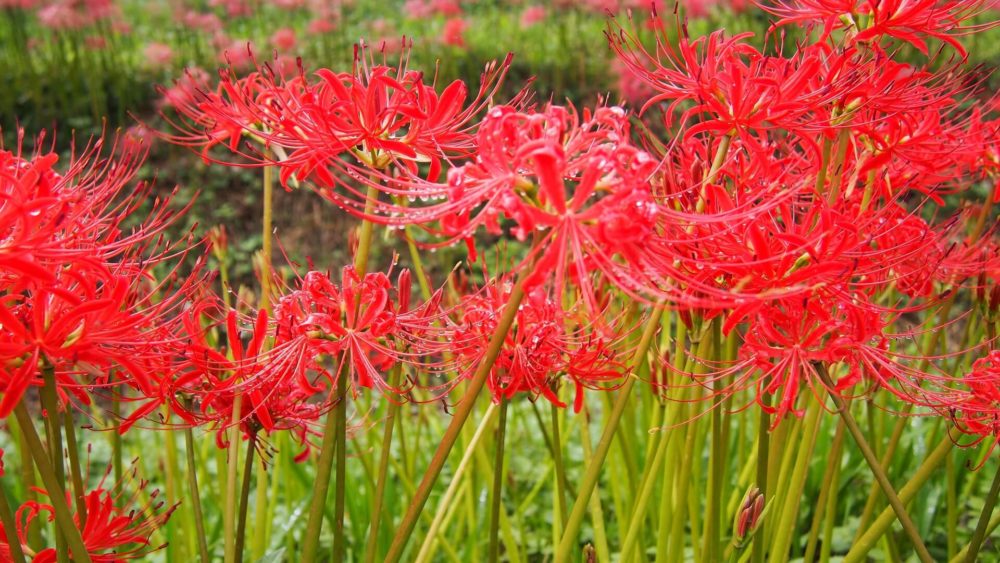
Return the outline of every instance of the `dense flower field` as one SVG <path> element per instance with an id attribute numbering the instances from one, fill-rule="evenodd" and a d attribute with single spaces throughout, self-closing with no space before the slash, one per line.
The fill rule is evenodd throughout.
<path id="1" fill-rule="evenodd" d="M 403 3 L 216 0 L 154 4 L 100 0 L 0 0 L 6 18 L 0 43 L 4 143 L 0 168 L 0 561 L 626 561 L 998 561 L 1000 438 L 1000 237 L 995 206 L 1000 197 L 1000 96 L 995 89 L 997 6 L 985 0 L 762 0 L 724 3 L 407 1 Z M 240 209 L 239 220 L 224 221 L 224 206 Z"/>

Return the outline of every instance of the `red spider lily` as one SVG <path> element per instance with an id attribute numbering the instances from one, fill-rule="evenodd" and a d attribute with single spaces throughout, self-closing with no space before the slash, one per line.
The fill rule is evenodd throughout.
<path id="1" fill-rule="evenodd" d="M 128 185 L 145 156 L 142 148 L 128 143 L 121 144 L 119 157 L 102 158 L 100 139 L 71 161 L 69 170 L 62 176 L 51 169 L 57 160 L 54 154 L 39 154 L 28 161 L 11 153 L 0 153 L 0 193 L 7 194 L 0 207 L 0 227 L 10 244 L 9 260 L 0 259 L 0 317 L 4 339 L 0 347 L 0 384 L 4 393 L 0 403 L 0 418 L 9 415 L 29 386 L 40 383 L 41 369 L 53 369 L 62 393 L 70 392 L 82 401 L 89 402 L 88 392 L 110 384 L 103 378 L 87 379 L 85 375 L 118 367 L 125 376 L 120 382 L 148 392 L 152 386 L 149 366 L 171 349 L 174 319 L 183 300 L 204 280 L 200 262 L 183 282 L 176 282 L 177 266 L 159 272 L 162 281 L 158 281 L 153 272 L 185 256 L 189 249 L 184 243 L 173 245 L 160 236 L 176 217 L 157 204 L 147 216 L 138 214 L 150 187 L 141 185 L 129 193 Z M 125 228 L 126 221 L 138 221 L 135 227 Z"/>
<path id="2" fill-rule="evenodd" d="M 574 324 L 579 320 L 564 311 L 539 287 L 528 294 L 519 310 L 513 326 L 506 336 L 500 355 L 491 370 L 487 382 L 495 400 L 510 399 L 522 392 L 534 397 L 542 396 L 557 406 L 566 407 L 556 393 L 560 379 L 565 378 L 575 387 L 574 411 L 578 412 L 583 407 L 584 389 L 606 389 L 615 387 L 625 370 L 608 338 L 595 328 Z M 512 284 L 502 281 L 493 281 L 478 292 L 465 296 L 457 308 L 461 316 L 456 328 L 453 349 L 460 372 L 468 376 L 482 360 L 496 325 L 508 300 Z"/>
<path id="3" fill-rule="evenodd" d="M 659 209 L 653 198 L 649 179 L 657 166 L 654 159 L 628 142 L 629 131 L 626 113 L 617 107 L 603 107 L 580 114 L 562 106 L 549 106 L 540 112 L 520 112 L 510 106 L 494 107 L 480 127 L 477 160 L 449 172 L 449 199 L 442 207 L 454 209 L 452 215 L 442 219 L 443 231 L 453 239 L 470 239 L 480 225 L 494 233 L 500 233 L 501 218 L 513 222 L 512 231 L 519 239 L 534 238 L 534 249 L 518 268 L 534 263 L 533 285 L 550 279 L 559 295 L 570 280 L 577 282 L 587 306 L 596 310 L 600 306 L 591 273 L 598 272 L 614 285 L 637 295 L 663 294 L 682 303 L 684 296 L 668 288 L 647 262 L 646 246 L 654 238 Z"/>
<path id="4" fill-rule="evenodd" d="M 990 452 L 1000 441 L 1000 351 L 993 350 L 987 355 L 975 361 L 970 372 L 965 375 L 962 381 L 962 386 L 936 405 L 943 414 L 949 416 L 960 431 L 975 438 L 970 445 L 975 446 L 986 440 L 990 440 Z M 983 460 L 989 459 L 988 454 Z"/>
<path id="5" fill-rule="evenodd" d="M 433 370 L 440 364 L 428 359 L 448 346 L 441 338 L 448 332 L 439 332 L 435 325 L 447 320 L 442 312 L 436 312 L 439 294 L 429 303 L 410 310 L 410 279 L 408 271 L 402 270 L 395 289 L 386 273 L 376 272 L 359 276 L 352 266 L 343 269 L 339 287 L 326 275 L 315 271 L 307 273 L 301 281 L 300 287 L 282 296 L 274 310 L 279 340 L 303 340 L 313 354 L 335 359 L 339 365 L 333 377 L 339 377 L 346 373 L 352 377 L 354 393 L 360 388 L 375 388 L 394 395 L 402 395 L 406 390 L 390 386 L 382 375 L 396 362 L 419 364 L 423 370 Z M 345 363 L 348 367 L 346 372 L 340 369 Z"/>
<path id="6" fill-rule="evenodd" d="M 819 23 L 824 27 L 820 41 L 824 40 L 835 30 L 841 29 L 846 31 L 845 38 L 849 43 L 880 43 L 884 37 L 892 37 L 912 45 L 926 55 L 928 54 L 928 40 L 933 38 L 951 45 L 965 58 L 967 53 L 956 37 L 977 30 L 987 29 L 995 24 L 965 26 L 964 23 L 987 9 L 988 4 L 980 0 L 955 0 L 943 2 L 936 0 L 905 1 L 901 0 L 880 1 L 866 0 L 795 0 L 791 1 L 779 1 L 774 4 L 755 2 L 765 10 L 781 18 L 775 25 L 795 24 L 809 28 Z"/>
<path id="7" fill-rule="evenodd" d="M 164 502 L 158 499 L 159 491 L 153 491 L 145 503 L 140 498 L 148 483 L 140 481 L 135 491 L 130 494 L 125 493 L 125 483 L 118 483 L 109 489 L 105 487 L 107 472 L 98 486 L 85 494 L 86 520 L 81 527 L 79 515 L 74 514 L 74 520 L 80 529 L 84 544 L 92 561 L 103 563 L 116 563 L 144 558 L 165 546 L 152 546 L 151 535 L 166 523 L 178 505 L 164 508 Z M 41 518 L 54 519 L 54 510 L 51 504 L 35 501 L 30 501 L 23 504 L 17 512 L 17 535 L 29 554 L 26 537 L 28 528 L 34 520 Z M 55 548 L 45 548 L 32 556 L 33 563 L 51 563 L 57 560 Z M 44 491 L 39 491 L 43 496 L 48 494 Z M 134 478 L 134 469 L 130 478 Z"/>
<path id="8" fill-rule="evenodd" d="M 708 375 L 686 374 L 700 384 L 710 388 L 717 378 L 727 382 L 724 396 L 752 388 L 756 403 L 774 416 L 774 426 L 790 413 L 801 417 L 799 398 L 804 389 L 818 395 L 818 385 L 822 385 L 816 366 L 821 363 L 840 375 L 830 393 L 844 394 L 862 381 L 870 386 L 864 393 L 884 388 L 904 402 L 930 408 L 945 395 L 949 377 L 929 374 L 909 366 L 925 359 L 896 353 L 889 347 L 892 341 L 914 338 L 912 333 L 891 333 L 889 329 L 896 317 L 868 303 L 864 294 L 856 293 L 848 297 L 829 292 L 817 292 L 810 296 L 782 298 L 761 305 L 751 313 L 738 310 L 730 314 L 723 325 L 723 333 L 727 334 L 743 321 L 747 326 L 740 334 L 739 358 L 731 364 L 710 365 Z"/>
<path id="9" fill-rule="evenodd" d="M 273 320 L 263 309 L 247 319 L 230 310 L 221 324 L 210 321 L 218 305 L 213 299 L 195 306 L 184 316 L 182 333 L 188 338 L 182 363 L 132 400 L 141 403 L 122 426 L 122 432 L 166 405 L 187 424 L 214 427 L 220 447 L 227 439 L 225 430 L 236 422 L 247 435 L 288 431 L 305 447 L 299 459 L 307 456 L 317 420 L 335 404 L 334 390 L 338 377 L 351 377 L 354 394 L 361 388 L 374 388 L 394 396 L 406 396 L 408 389 L 387 384 L 383 374 L 398 362 L 411 364 L 431 375 L 447 367 L 441 359 L 444 348 L 448 346 L 447 317 L 438 311 L 437 299 L 410 309 L 409 274 L 405 270 L 400 274 L 398 286 L 394 289 L 386 273 L 371 273 L 359 277 L 351 267 L 345 268 L 339 287 L 325 273 L 310 271 L 276 300 Z M 225 328 L 225 338 L 216 343 L 215 327 Z"/>
<path id="10" fill-rule="evenodd" d="M 146 392 L 153 388 L 146 360 L 160 356 L 171 341 L 172 310 L 181 294 L 163 301 L 156 301 L 136 286 L 136 281 L 119 276 L 97 277 L 90 271 L 83 272 L 68 269 L 60 272 L 56 282 L 5 296 L 0 302 L 0 312 L 5 338 L 0 348 L 0 363 L 3 367 L 5 393 L 0 403 L 0 416 L 7 416 L 19 402 L 27 386 L 40 383 L 42 369 L 54 369 L 64 391 L 71 391 L 82 401 L 89 403 L 87 394 L 90 381 L 76 381 L 77 365 L 104 371 L 118 365 L 129 383 Z"/>
<path id="11" fill-rule="evenodd" d="M 303 456 L 308 453 L 308 438 L 315 433 L 311 426 L 330 405 L 326 402 L 325 372 L 312 362 L 300 342 L 276 344 L 274 348 L 264 350 L 264 341 L 275 336 L 266 311 L 261 311 L 249 326 L 250 338 L 245 347 L 241 339 L 243 332 L 237 312 L 230 309 L 223 324 L 226 337 L 221 345 L 215 343 L 213 323 L 202 327 L 202 319 L 210 317 L 211 310 L 219 306 L 212 300 L 195 305 L 184 316 L 180 333 L 185 335 L 184 359 L 163 372 L 150 389 L 140 391 L 137 397 L 121 399 L 141 403 L 119 427 L 122 434 L 138 422 L 166 405 L 187 424 L 194 426 L 207 425 L 217 429 L 217 442 L 223 448 L 227 439 L 226 431 L 235 420 L 247 435 L 265 432 L 289 431 L 305 447 Z M 241 405 L 239 413 L 233 414 L 237 404 Z"/>
<path id="12" fill-rule="evenodd" d="M 143 264 L 153 264 L 177 251 L 164 244 L 159 237 L 181 214 L 168 210 L 170 199 L 158 200 L 150 211 L 141 211 L 151 194 L 152 186 L 145 183 L 129 185 L 146 157 L 146 149 L 142 144 L 116 139 L 107 147 L 103 139 L 97 139 L 71 158 L 68 169 L 61 175 L 53 169 L 58 159 L 57 154 L 40 152 L 27 159 L 19 152 L 0 152 L 0 231 L 6 240 L 0 256 L 0 275 L 6 283 L 23 283 L 33 279 L 50 279 L 54 266 L 75 263 L 100 268 L 113 261 L 119 268 L 125 255 L 143 255 Z M 130 222 L 139 222 L 135 227 L 125 227 Z M 102 155 L 105 149 L 114 156 Z M 43 144 L 43 135 L 35 143 Z"/>
<path id="13" fill-rule="evenodd" d="M 294 179 L 315 181 L 319 193 L 350 213 L 372 219 L 400 223 L 433 220 L 396 203 L 380 203 L 374 213 L 364 210 L 368 203 L 365 189 L 357 184 L 368 184 L 394 197 L 441 197 L 441 191 L 423 193 L 393 187 L 392 169 L 403 169 L 408 175 L 419 173 L 418 164 L 429 164 L 428 178 L 436 179 L 440 172 L 442 159 L 467 156 L 474 150 L 475 117 L 491 102 L 509 68 L 511 57 L 486 67 L 476 97 L 469 102 L 466 84 L 456 80 L 439 92 L 435 81 L 426 84 L 422 73 L 408 69 L 408 50 L 403 53 L 397 68 L 375 63 L 364 44 L 356 49 L 353 72 L 336 72 L 324 68 L 309 76 L 302 71 L 291 78 L 280 77 L 267 66 L 241 80 L 224 71 L 218 88 L 176 108 L 183 120 L 173 124 L 182 134 L 166 136 L 173 142 L 207 149 L 224 141 L 257 164 L 281 166 L 281 181 L 286 185 Z M 244 136 L 263 141 L 264 147 L 278 153 L 277 159 L 264 157 L 261 151 L 244 152 L 238 145 Z"/>

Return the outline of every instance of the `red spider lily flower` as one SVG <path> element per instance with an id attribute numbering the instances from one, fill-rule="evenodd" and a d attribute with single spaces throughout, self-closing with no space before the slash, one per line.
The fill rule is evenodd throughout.
<path id="1" fill-rule="evenodd" d="M 668 130 L 681 123 L 684 137 L 708 133 L 716 136 L 731 135 L 739 137 L 748 149 L 766 151 L 765 131 L 786 130 L 791 134 L 829 124 L 829 108 L 865 78 L 866 74 L 878 70 L 870 61 L 860 60 L 853 51 L 835 51 L 823 44 L 800 46 L 789 56 L 767 56 L 747 41 L 754 36 L 750 32 L 727 38 L 722 31 L 692 40 L 682 31 L 679 40 L 669 38 L 665 27 L 657 26 L 656 47 L 651 53 L 638 37 L 613 20 L 606 33 L 612 48 L 627 71 L 648 86 L 652 93 L 641 109 L 643 113 L 666 102 L 663 114 Z"/>
<path id="2" fill-rule="evenodd" d="M 126 493 L 127 483 L 118 483 L 110 488 L 104 486 L 110 472 L 110 466 L 99 485 L 85 494 L 86 522 L 81 526 L 79 515 L 73 515 L 91 560 L 100 563 L 116 563 L 144 558 L 166 546 L 152 546 L 151 535 L 166 523 L 178 505 L 166 507 L 164 502 L 158 499 L 159 491 L 151 491 L 148 502 L 140 499 L 148 484 L 140 480 L 134 492 Z M 18 534 L 23 544 L 27 544 L 26 536 L 29 525 L 38 518 L 54 519 L 53 505 L 31 500 L 17 510 Z M 57 560 L 55 548 L 46 548 L 33 555 L 32 563 L 51 563 Z M 135 480 L 134 468 L 129 476 L 130 480 Z M 44 491 L 39 491 L 43 496 L 48 494 Z"/>
<path id="3" fill-rule="evenodd" d="M 566 407 L 556 393 L 559 381 L 564 378 L 575 387 L 574 411 L 579 412 L 583 405 L 584 389 L 607 389 L 616 387 L 626 371 L 613 348 L 611 340 L 595 328 L 575 324 L 580 321 L 564 311 L 540 288 L 536 288 L 527 295 L 511 329 L 506 336 L 500 354 L 486 381 L 495 401 L 509 400 L 521 392 L 533 397 L 542 396 L 558 407 Z M 461 374 L 469 375 L 481 361 L 509 296 L 513 284 L 503 281 L 493 281 L 479 291 L 465 296 L 457 308 L 460 318 L 455 328 L 453 349 Z"/>
<path id="4" fill-rule="evenodd" d="M 279 339 L 304 340 L 313 354 L 336 359 L 338 366 L 334 378 L 347 374 L 352 378 L 354 394 L 359 388 L 375 388 L 393 395 L 402 395 L 406 390 L 392 387 L 382 375 L 397 362 L 419 364 L 421 369 L 432 370 L 439 365 L 426 358 L 448 347 L 443 338 L 448 332 L 439 333 L 435 326 L 445 320 L 444 312 L 435 312 L 440 294 L 430 302 L 409 310 L 410 291 L 408 270 L 402 271 L 395 289 L 386 273 L 377 272 L 359 276 L 352 266 L 343 269 L 339 288 L 327 275 L 315 271 L 307 273 L 302 279 L 300 287 L 282 296 L 274 310 Z M 345 372 L 340 368 L 344 365 L 349 366 Z"/>
<path id="5" fill-rule="evenodd" d="M 952 420 L 959 431 L 975 439 L 969 446 L 975 446 L 989 439 L 991 453 L 1000 441 L 1000 351 L 995 350 L 975 361 L 970 372 L 965 375 L 959 387 L 935 405 L 942 414 Z M 983 460 L 990 459 L 988 454 Z"/>
<path id="6" fill-rule="evenodd" d="M 752 388 L 757 405 L 774 415 L 774 426 L 790 413 L 801 417 L 799 397 L 806 390 L 818 395 L 818 385 L 822 386 L 816 364 L 830 366 L 831 372 L 840 374 L 833 388 L 825 391 L 843 395 L 862 381 L 870 386 L 865 392 L 883 388 L 903 401 L 929 409 L 942 397 L 949 378 L 919 371 L 909 365 L 924 359 L 895 352 L 890 347 L 891 341 L 914 338 L 912 333 L 891 333 L 889 329 L 896 317 L 868 304 L 864 294 L 856 293 L 849 297 L 827 292 L 817 292 L 813 295 L 771 300 L 745 318 L 737 311 L 729 316 L 723 326 L 723 332 L 728 333 L 744 320 L 747 328 L 740 334 L 741 342 L 738 360 L 728 365 L 710 365 L 709 375 L 686 374 L 708 388 L 718 377 L 730 382 L 725 395 Z M 765 403 L 765 397 L 774 397 Z"/>
<path id="7" fill-rule="evenodd" d="M 775 26 L 794 24 L 809 28 L 819 23 L 824 28 L 820 41 L 824 41 L 835 30 L 841 29 L 846 31 L 845 38 L 849 43 L 880 43 L 884 37 L 892 37 L 912 45 L 924 54 L 928 54 L 928 39 L 937 39 L 954 47 L 964 59 L 968 54 L 956 37 L 997 25 L 996 23 L 968 26 L 963 24 L 989 8 L 988 4 L 980 0 L 957 0 L 942 2 L 938 0 L 901 1 L 845 0 L 794 0 L 771 3 L 755 2 L 763 9 L 781 18 Z"/>
<path id="8" fill-rule="evenodd" d="M 312 428 L 331 405 L 326 382 L 333 379 L 310 354 L 303 340 L 284 341 L 277 336 L 274 323 L 263 310 L 250 318 L 241 318 L 235 310 L 229 310 L 221 324 L 212 320 L 212 314 L 221 308 L 216 299 L 209 299 L 192 306 L 183 317 L 178 332 L 186 337 L 182 360 L 172 365 L 172 369 L 161 371 L 151 390 L 120 399 L 140 403 L 119 427 L 122 434 L 140 421 L 156 413 L 165 405 L 187 425 L 209 427 L 215 430 L 218 445 L 225 448 L 228 438 L 227 431 L 235 422 L 247 437 L 263 431 L 269 434 L 284 431 L 290 433 L 305 448 L 297 460 L 308 455 L 310 437 L 318 433 Z M 225 335 L 221 342 L 217 342 L 216 329 L 224 329 Z M 265 349 L 264 341 L 273 341 L 273 345 Z"/>
<path id="9" fill-rule="evenodd" d="M 491 62 L 484 71 L 478 92 L 470 102 L 467 85 L 458 80 L 439 91 L 435 81 L 425 83 L 423 74 L 408 68 L 408 50 L 404 51 L 397 67 L 375 63 L 366 45 L 356 47 L 354 68 L 350 73 L 321 69 L 310 76 L 301 71 L 294 77 L 282 77 L 266 66 L 242 80 L 224 71 L 217 89 L 175 107 L 182 120 L 172 122 L 180 134 L 164 136 L 174 143 L 204 147 L 203 156 L 212 146 L 226 141 L 230 149 L 250 158 L 252 165 L 279 165 L 284 186 L 296 179 L 313 181 L 319 193 L 350 213 L 372 219 L 398 223 L 433 221 L 395 202 L 379 202 L 374 213 L 366 210 L 366 186 L 373 186 L 395 198 L 442 197 L 443 189 L 425 193 L 392 186 L 394 170 L 410 175 L 418 174 L 420 164 L 428 164 L 427 178 L 435 180 L 440 173 L 442 159 L 467 156 L 474 150 L 475 117 L 490 104 L 509 68 L 511 55 L 501 63 Z M 245 137 L 263 142 L 259 149 L 242 149 L 239 142 Z M 265 157 L 264 148 L 275 152 L 276 157 Z"/>
<path id="10" fill-rule="evenodd" d="M 501 233 L 501 219 L 513 222 L 512 233 L 520 239 L 534 237 L 534 249 L 518 268 L 534 263 L 533 285 L 551 280 L 558 295 L 570 280 L 579 285 L 585 304 L 593 310 L 600 306 L 591 273 L 598 272 L 614 285 L 636 295 L 666 294 L 680 302 L 684 297 L 658 286 L 662 281 L 648 263 L 646 247 L 654 237 L 659 212 L 649 181 L 657 165 L 656 160 L 629 143 L 628 117 L 620 107 L 603 107 L 580 114 L 569 108 L 551 105 L 539 112 L 520 112 L 511 106 L 494 107 L 480 127 L 476 161 L 449 171 L 449 199 L 440 207 L 453 209 L 452 214 L 442 219 L 443 232 L 451 239 L 470 239 L 480 225 L 494 233 Z"/>
<path id="11" fill-rule="evenodd" d="M 119 368 L 124 376 L 119 382 L 149 392 L 152 378 L 144 362 L 168 353 L 174 341 L 172 324 L 183 301 L 204 279 L 200 261 L 184 281 L 178 281 L 177 267 L 192 247 L 187 241 L 171 245 L 161 234 L 178 216 L 167 211 L 164 204 L 154 204 L 146 216 L 139 213 L 151 187 L 141 184 L 130 191 L 129 184 L 146 154 L 141 147 L 128 143 L 113 146 L 121 153 L 115 157 L 102 157 L 100 139 L 73 158 L 68 171 L 61 175 L 53 170 L 56 155 L 41 153 L 28 160 L 11 153 L 0 153 L 0 192 L 8 196 L 0 201 L 0 227 L 9 245 L 0 259 L 0 315 L 3 337 L 0 346 L 0 416 L 8 416 L 29 386 L 39 383 L 42 369 L 52 369 L 65 399 L 68 393 L 87 403 L 91 389 L 110 385 L 99 377 L 88 380 L 86 374 Z"/>

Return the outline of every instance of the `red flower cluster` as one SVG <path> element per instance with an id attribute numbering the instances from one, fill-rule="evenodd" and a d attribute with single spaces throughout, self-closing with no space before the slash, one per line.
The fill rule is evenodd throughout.
<path id="1" fill-rule="evenodd" d="M 168 368 L 176 342 L 174 328 L 180 306 L 202 279 L 197 265 L 184 281 L 178 281 L 177 265 L 191 246 L 166 243 L 163 233 L 177 215 L 169 210 L 169 200 L 158 200 L 149 211 L 142 211 L 151 186 L 129 184 L 145 158 L 143 149 L 127 141 L 114 142 L 110 156 L 102 156 L 102 141 L 98 140 L 73 159 L 64 175 L 53 170 L 58 157 L 53 153 L 40 153 L 27 157 L 19 153 L 0 152 L 0 304 L 0 392 L 0 417 L 8 416 L 31 385 L 40 385 L 43 370 L 52 370 L 62 391 L 88 403 L 91 391 L 123 384 L 145 393 L 151 392 L 153 374 Z"/>
<path id="2" fill-rule="evenodd" d="M 997 170 L 993 158 L 1000 121 L 990 115 L 993 101 L 968 111 L 978 85 L 957 66 L 942 69 L 916 67 L 891 60 L 886 42 L 893 36 L 923 48 L 928 37 L 953 42 L 950 36 L 975 6 L 971 3 L 909 5 L 881 14 L 890 5 L 789 2 L 774 8 L 790 15 L 782 23 L 822 20 L 829 29 L 854 25 L 855 32 L 835 37 L 827 33 L 788 56 L 768 54 L 750 44 L 751 34 L 727 38 L 721 31 L 692 41 L 683 35 L 675 48 L 660 24 L 655 50 L 647 50 L 632 32 L 612 25 L 607 36 L 625 65 L 656 92 L 642 108 L 647 118 L 659 114 L 663 127 L 677 136 L 668 143 L 644 130 L 642 144 L 661 161 L 652 180 L 659 215 L 643 248 L 656 271 L 717 307 L 704 310 L 706 320 L 721 314 L 724 333 L 737 332 L 740 356 L 730 365 L 694 377 L 707 386 L 722 377 L 729 393 L 748 388 L 780 418 L 796 411 L 801 390 L 817 386 L 816 363 L 828 365 L 839 380 L 832 392 L 843 392 L 864 381 L 867 390 L 887 389 L 904 401 L 933 409 L 954 396 L 955 379 L 920 369 L 938 357 L 902 354 L 893 343 L 911 340 L 917 333 L 894 328 L 903 314 L 929 310 L 944 297 L 990 272 L 998 254 L 983 233 L 983 221 L 965 214 L 944 222 L 928 222 L 925 212 L 947 194 L 963 191 Z M 903 18 L 907 10 L 944 10 L 954 17 L 949 24 Z"/>
<path id="3" fill-rule="evenodd" d="M 457 79 L 439 92 L 435 81 L 426 84 L 424 74 L 407 68 L 408 52 L 404 52 L 397 67 L 375 63 L 369 50 L 362 45 L 356 49 L 354 69 L 349 73 L 320 69 L 310 76 L 301 69 L 298 75 L 283 78 L 267 65 L 243 79 L 224 71 L 217 89 L 173 102 L 181 120 L 172 122 L 181 133 L 167 137 L 174 143 L 203 147 L 203 155 L 209 159 L 209 148 L 222 143 L 257 165 L 280 165 L 282 183 L 287 187 L 297 181 L 311 181 L 320 194 L 348 212 L 372 220 L 396 224 L 424 222 L 435 218 L 407 208 L 407 199 L 441 197 L 441 190 L 418 191 L 399 186 L 393 179 L 395 173 L 437 179 L 444 159 L 469 156 L 474 150 L 475 117 L 490 103 L 507 71 L 511 57 L 500 63 L 490 63 L 483 73 L 480 88 L 470 103 L 467 85 Z M 369 186 L 389 195 L 389 201 L 371 201 L 365 191 Z M 259 141 L 258 146 L 240 146 L 244 139 Z"/>
<path id="4" fill-rule="evenodd" d="M 612 337 L 595 327 L 588 325 L 586 315 L 573 315 L 565 311 L 539 287 L 527 295 L 517 314 L 514 325 L 505 337 L 499 357 L 493 366 L 487 381 L 495 401 L 508 400 L 522 392 L 534 397 L 542 396 L 557 406 L 566 407 L 557 394 L 560 378 L 566 378 L 575 388 L 574 410 L 578 412 L 583 407 L 584 389 L 607 389 L 616 387 L 624 371 Z M 509 300 L 512 284 L 502 280 L 491 283 L 478 292 L 465 296 L 457 308 L 459 319 L 456 324 L 452 348 L 462 374 L 469 376 L 481 362 L 488 347 L 488 343 Z"/>
<path id="5" fill-rule="evenodd" d="M 147 486 L 146 481 L 139 481 L 135 490 L 130 493 L 125 490 L 127 483 L 117 483 L 108 489 L 106 483 L 111 467 L 96 487 L 85 493 L 86 521 L 82 522 L 78 515 L 74 513 L 74 521 L 80 530 L 83 541 L 91 560 L 97 563 L 116 563 L 144 558 L 165 546 L 152 546 L 151 535 L 168 521 L 177 505 L 166 507 L 164 501 L 158 499 L 159 491 L 153 490 L 145 501 L 141 497 Z M 56 548 L 49 548 L 33 553 L 27 543 L 27 530 L 32 523 L 39 519 L 54 520 L 54 510 L 51 504 L 38 501 L 30 501 L 23 504 L 16 512 L 17 529 L 15 536 L 21 542 L 24 553 L 31 556 L 32 563 L 51 563 L 57 560 Z M 0 561 L 11 561 L 7 543 L 13 536 L 0 527 Z M 135 480 L 135 469 L 129 474 L 130 480 Z M 43 495 L 47 495 L 46 491 L 38 491 Z"/>
<path id="6" fill-rule="evenodd" d="M 304 448 L 300 458 L 306 455 L 320 419 L 337 401 L 334 391 L 339 377 L 349 377 L 353 394 L 360 388 L 375 388 L 387 395 L 405 398 L 417 377 L 402 387 L 388 384 L 385 375 L 396 363 L 407 364 L 430 378 L 447 367 L 440 358 L 448 343 L 447 319 L 434 300 L 411 309 L 409 271 L 401 271 L 395 288 L 384 272 L 359 275 L 350 267 L 344 269 L 339 286 L 325 273 L 310 271 L 277 299 L 272 318 L 265 309 L 248 316 L 229 310 L 221 321 L 212 321 L 220 307 L 207 300 L 186 313 L 181 331 L 187 339 L 182 360 L 149 387 L 154 390 L 135 399 L 141 403 L 121 428 L 122 432 L 166 405 L 188 425 L 215 428 L 220 447 L 228 440 L 225 431 L 235 422 L 247 436 L 288 430 Z"/>

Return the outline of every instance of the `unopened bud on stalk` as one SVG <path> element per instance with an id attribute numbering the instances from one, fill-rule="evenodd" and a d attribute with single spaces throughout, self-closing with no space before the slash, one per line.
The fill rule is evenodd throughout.
<path id="1" fill-rule="evenodd" d="M 746 547 L 761 522 L 764 512 L 765 498 L 758 488 L 754 486 L 749 489 L 744 497 L 739 509 L 736 514 L 734 525 L 733 545 L 735 549 L 742 549 Z"/>
<path id="2" fill-rule="evenodd" d="M 360 241 L 360 227 L 355 227 L 349 231 L 348 236 L 348 247 L 350 256 L 356 256 Z"/>
<path id="3" fill-rule="evenodd" d="M 988 304 L 988 310 L 991 315 L 995 315 L 1000 307 L 1000 285 L 994 285 L 990 292 Z"/>
<path id="4" fill-rule="evenodd" d="M 225 227 L 221 225 L 217 225 L 208 231 L 208 238 L 211 245 L 211 250 L 213 255 L 220 263 L 225 264 L 228 251 L 228 242 L 227 233 Z"/>
<path id="5" fill-rule="evenodd" d="M 588 543 L 584 546 L 583 553 L 583 558 L 585 563 L 595 563 L 598 561 L 596 551 L 593 545 Z"/>

